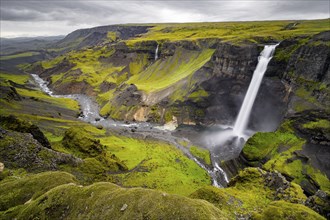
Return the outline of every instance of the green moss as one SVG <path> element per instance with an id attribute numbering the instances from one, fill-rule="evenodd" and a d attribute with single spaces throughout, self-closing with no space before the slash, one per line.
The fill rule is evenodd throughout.
<path id="1" fill-rule="evenodd" d="M 52 97 L 40 91 L 34 90 L 23 89 L 17 88 L 17 92 L 22 96 L 32 98 L 36 100 L 51 103 L 58 106 L 76 111 L 80 110 L 79 109 L 79 106 L 77 101 L 67 98 L 58 98 Z"/>
<path id="2" fill-rule="evenodd" d="M 12 55 L 0 56 L 0 60 L 4 60 L 2 61 L 7 60 L 14 59 L 18 58 L 29 57 L 41 54 L 38 52 L 24 52 L 22 53 L 14 54 Z"/>
<path id="3" fill-rule="evenodd" d="M 83 163 L 80 167 L 81 171 L 85 173 L 97 175 L 104 173 L 106 171 L 106 167 L 99 161 L 95 158 L 86 158 Z"/>
<path id="4" fill-rule="evenodd" d="M 192 41 L 200 39 L 220 39 L 223 41 L 239 44 L 250 42 L 255 43 L 267 41 L 274 39 L 277 40 L 281 40 L 289 38 L 293 38 L 297 36 L 308 35 L 310 36 L 328 30 L 329 19 L 325 19 L 321 20 L 289 21 L 265 21 L 243 22 L 221 22 L 215 23 L 211 22 L 207 23 L 193 23 L 171 24 L 153 24 L 154 27 L 150 29 L 150 31 L 143 35 L 126 41 L 128 45 L 133 45 L 142 41 L 154 40 L 159 42 L 164 41 L 169 41 L 190 40 Z M 289 29 L 285 28 L 291 23 L 298 23 L 294 29 Z"/>
<path id="5" fill-rule="evenodd" d="M 170 193 L 174 193 L 182 195 L 187 195 L 199 188 L 210 184 L 210 178 L 205 170 L 201 168 L 193 161 L 187 158 L 181 151 L 170 145 L 153 141 L 145 141 L 133 139 L 121 136 L 121 137 L 112 136 L 110 137 L 101 138 L 101 143 L 107 146 L 107 150 L 113 153 L 125 163 L 130 171 L 122 174 L 115 174 L 114 177 L 117 183 L 124 186 L 139 186 L 163 190 Z"/>
<path id="6" fill-rule="evenodd" d="M 292 121 L 285 121 L 277 132 L 257 133 L 248 140 L 242 151 L 244 156 L 248 159 L 251 165 L 259 165 L 268 170 L 276 170 L 292 178 L 294 183 L 300 184 L 307 179 L 307 175 L 320 185 L 322 190 L 329 190 L 330 183 L 327 177 L 318 170 L 312 167 L 309 161 L 304 161 L 296 156 L 302 148 L 305 142 L 305 140 L 298 138 L 295 134 L 291 133 L 293 131 L 292 126 Z M 315 122 L 309 122 L 304 125 L 311 129 L 312 128 L 327 126 L 327 121 L 320 120 Z"/>
<path id="7" fill-rule="evenodd" d="M 54 67 L 58 64 L 63 61 L 64 57 L 65 56 L 57 56 L 56 58 L 48 60 L 42 61 L 40 63 L 42 67 L 42 68 L 47 69 L 53 68 Z"/>
<path id="8" fill-rule="evenodd" d="M 330 93 L 330 89 L 328 87 L 324 86 L 324 83 L 308 80 L 301 77 L 300 77 L 296 79 L 298 87 L 297 88 L 294 92 L 298 99 L 294 100 L 293 105 L 294 111 L 299 112 L 312 109 L 322 109 L 327 108 L 326 110 L 329 110 L 328 107 L 323 104 L 325 103 L 320 103 L 317 98 L 314 94 L 317 92 L 323 94 L 325 96 Z"/>
<path id="9" fill-rule="evenodd" d="M 25 74 L 23 75 L 17 74 L 13 74 L 7 73 L 0 71 L 0 79 L 2 79 L 6 81 L 10 80 L 18 84 L 24 85 L 30 78 L 30 76 Z"/>
<path id="10" fill-rule="evenodd" d="M 81 163 L 77 169 L 68 169 L 72 172 L 77 174 L 77 172 L 81 172 L 81 174 L 79 174 L 79 178 L 84 182 L 91 183 L 98 181 L 111 180 L 112 178 L 108 174 L 111 172 L 117 172 L 126 171 L 127 169 L 126 165 L 119 160 L 115 155 L 108 153 L 104 153 L 94 158 L 85 158 L 82 163 Z"/>
<path id="11" fill-rule="evenodd" d="M 129 63 L 129 68 L 131 75 L 135 75 L 143 71 L 148 63 L 148 58 L 146 54 L 142 54 L 144 55 L 139 55 L 137 59 L 134 61 Z"/>
<path id="12" fill-rule="evenodd" d="M 328 120 L 322 119 L 320 119 L 316 121 L 312 121 L 307 123 L 303 125 L 303 128 L 313 129 L 318 128 L 330 129 L 330 121 Z"/>
<path id="13" fill-rule="evenodd" d="M 91 157 L 97 156 L 105 150 L 105 146 L 101 145 L 99 140 L 96 139 L 88 133 L 83 129 L 76 127 L 72 127 L 65 132 L 62 142 L 63 146 L 64 146 L 72 151 L 75 155 L 80 156 L 86 157 L 93 156 Z"/>
<path id="14" fill-rule="evenodd" d="M 307 43 L 309 39 L 308 38 L 305 38 L 301 39 L 296 43 L 293 45 L 288 47 L 282 48 L 277 49 L 275 55 L 274 54 L 274 59 L 281 61 L 283 61 L 288 62 L 293 53 L 299 48 Z"/>
<path id="15" fill-rule="evenodd" d="M 259 213 L 255 213 L 252 215 L 252 219 L 257 219 L 255 220 L 263 219 L 267 220 L 288 219 L 292 219 L 303 220 L 307 219 L 316 220 L 320 219 L 318 220 L 326 219 L 307 207 L 303 205 L 298 204 L 294 204 L 283 201 L 275 201 L 270 204 L 263 212 Z"/>
<path id="16" fill-rule="evenodd" d="M 211 204 L 201 200 L 196 200 L 174 195 L 170 195 L 160 192 L 138 188 L 128 189 L 124 189 L 110 183 L 97 183 L 86 187 L 81 187 L 74 185 L 63 185 L 51 190 L 36 200 L 16 210 L 18 219 L 42 219 L 46 218 L 55 219 L 63 218 L 68 219 L 75 219 L 79 218 L 86 219 L 227 219 L 223 212 L 216 208 Z"/>
<path id="17" fill-rule="evenodd" d="M 140 106 L 135 105 L 129 106 L 122 105 L 118 106 L 114 104 L 110 101 L 110 102 L 105 105 L 101 110 L 102 115 L 109 115 L 112 119 L 121 120 L 126 120 L 129 118 L 131 118 L 132 119 L 134 114 L 135 114 L 139 107 Z"/>
<path id="18" fill-rule="evenodd" d="M 303 193 L 302 189 L 297 184 L 290 184 L 286 189 L 280 188 L 283 190 L 280 194 L 278 189 L 269 184 L 270 182 L 269 178 L 270 174 L 260 169 L 254 168 L 246 168 L 231 180 L 228 188 L 218 188 L 211 186 L 204 187 L 191 194 L 190 197 L 195 198 L 204 199 L 218 207 L 233 219 L 239 215 L 247 217 L 257 210 L 261 211 L 268 207 L 271 202 L 278 199 L 284 199 L 289 202 L 302 203 L 306 200 L 306 196 Z"/>
<path id="19" fill-rule="evenodd" d="M 108 104 L 110 99 L 111 100 L 114 96 L 114 92 L 116 91 L 112 90 L 110 90 L 104 93 L 99 93 L 97 96 L 96 101 L 102 106 L 104 106 L 107 102 Z M 102 109 L 101 110 L 102 112 Z"/>
<path id="20" fill-rule="evenodd" d="M 118 39 L 117 32 L 110 31 L 107 33 L 107 37 L 110 41 L 111 42 L 116 41 Z"/>
<path id="21" fill-rule="evenodd" d="M 236 216 L 235 213 L 238 214 L 244 213 L 244 209 L 242 207 L 242 201 L 234 196 L 230 193 L 228 193 L 226 189 L 218 188 L 211 186 L 206 186 L 198 190 L 189 196 L 191 198 L 198 199 L 202 199 L 207 201 L 213 204 L 225 213 L 229 218 L 230 219 L 235 219 Z M 245 192 L 240 192 L 243 193 L 247 193 Z"/>
<path id="22" fill-rule="evenodd" d="M 110 112 L 111 108 L 110 103 L 105 103 L 107 104 L 104 104 L 102 108 L 101 108 L 99 113 L 100 113 L 101 116 L 105 116 L 109 114 L 110 114 Z"/>
<path id="23" fill-rule="evenodd" d="M 205 90 L 202 89 L 198 90 L 192 93 L 188 96 L 188 98 L 194 100 L 196 102 L 201 100 L 203 99 L 201 98 L 208 97 L 209 94 L 205 91 Z"/>
<path id="24" fill-rule="evenodd" d="M 186 148 L 190 147 L 189 146 L 189 142 L 184 140 L 180 140 L 178 143 L 182 146 Z"/>
<path id="25" fill-rule="evenodd" d="M 253 161 L 259 161 L 266 158 L 276 154 L 279 147 L 288 148 L 292 150 L 296 150 L 301 149 L 304 142 L 303 140 L 298 138 L 294 134 L 287 132 L 275 131 L 277 132 L 265 132 L 267 133 L 258 132 L 251 137 L 247 142 L 244 147 L 242 151 L 244 155 L 248 160 Z"/>
<path id="26" fill-rule="evenodd" d="M 60 185 L 70 183 L 76 183 L 76 179 L 70 174 L 63 172 L 46 172 L 17 179 L 12 177 L 13 178 L 7 178 L 0 182 L 0 193 L 1 197 L 0 204 L 0 212 L 8 209 L 11 207 L 23 204 L 31 199 L 35 199 L 44 193 L 53 188 Z"/>
<path id="27" fill-rule="evenodd" d="M 203 161 L 205 164 L 210 165 L 211 165 L 211 161 L 210 154 L 209 150 L 205 149 L 195 146 L 191 146 L 189 150 L 191 153 L 193 155 L 198 159 Z"/>
<path id="28" fill-rule="evenodd" d="M 122 77 L 124 76 L 119 73 L 123 70 L 124 66 L 114 66 L 110 63 L 104 63 L 100 61 L 101 58 L 110 57 L 114 53 L 114 49 L 105 46 L 103 47 L 96 47 L 93 49 L 84 49 L 77 51 L 72 51 L 62 56 L 56 57 L 54 60 L 44 61 L 41 63 L 44 69 L 48 69 L 53 67 L 57 65 L 65 59 L 67 62 L 71 63 L 73 67 L 66 72 L 55 74 L 52 75 L 52 83 L 63 84 L 73 82 L 86 82 L 90 85 L 97 90 L 99 86 L 102 82 L 111 82 L 115 83 L 127 79 Z M 81 71 L 82 73 L 78 75 L 76 71 Z M 118 76 L 122 78 L 118 80 Z"/>
<path id="29" fill-rule="evenodd" d="M 174 55 L 164 60 L 157 60 L 156 62 L 140 73 L 135 75 L 129 79 L 127 83 L 131 83 L 136 85 L 140 91 L 142 90 L 148 93 L 153 92 L 159 91 L 168 87 L 191 75 L 200 68 L 207 62 L 209 61 L 211 57 L 215 50 L 207 49 L 200 52 L 195 51 L 191 51 L 178 48 Z"/>

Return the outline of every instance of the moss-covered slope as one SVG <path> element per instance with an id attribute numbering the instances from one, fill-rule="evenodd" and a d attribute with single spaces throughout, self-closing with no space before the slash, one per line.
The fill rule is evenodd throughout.
<path id="1" fill-rule="evenodd" d="M 330 182 L 327 176 L 329 174 L 327 169 L 328 165 L 328 161 L 323 155 L 327 155 L 330 153 L 325 149 L 328 144 L 329 123 L 329 119 L 326 113 L 322 112 L 311 112 L 305 111 L 305 112 L 286 120 L 276 132 L 266 133 L 258 133 L 248 140 L 247 144 L 243 147 L 242 155 L 247 161 L 248 165 L 261 166 L 268 170 L 277 170 L 303 187 L 307 194 L 312 195 L 319 189 L 329 192 L 330 186 Z"/>
<path id="2" fill-rule="evenodd" d="M 238 218 L 267 219 L 271 216 L 283 219 L 295 218 L 300 219 L 304 217 L 310 219 L 325 219 L 305 206 L 294 203 L 302 203 L 305 198 L 300 187 L 285 180 L 281 175 L 274 173 L 269 173 L 254 168 L 250 168 L 243 171 L 232 181 L 229 188 L 223 189 L 208 187 L 201 189 L 192 194 L 191 198 L 169 194 L 160 191 L 137 188 L 126 189 L 107 182 L 100 182 L 87 186 L 79 185 L 72 175 L 62 172 L 48 172 L 28 176 L 18 179 L 12 178 L 1 181 L 0 184 L 4 200 L 0 214 L 1 219 L 60 219 L 159 219 L 231 219 Z M 11 189 L 7 189 L 10 185 Z M 275 202 L 272 200 L 280 200 Z"/>
<path id="3" fill-rule="evenodd" d="M 224 213 L 208 202 L 201 200 L 192 199 L 185 197 L 173 195 L 158 191 L 139 188 L 125 189 L 110 183 L 96 183 L 89 186 L 74 185 L 75 181 L 71 175 L 65 173 L 46 173 L 14 181 L 1 183 L 1 186 L 7 186 L 11 184 L 10 194 L 7 190 L 2 199 L 7 198 L 5 201 L 12 201 L 11 203 L 7 202 L 0 213 L 1 219 L 9 219 L 13 218 L 20 219 L 90 219 L 184 219 L 227 219 Z M 57 184 L 52 184 L 43 185 L 43 181 L 49 182 L 49 179 L 56 180 Z M 33 195 L 33 188 L 38 188 L 38 194 Z M 14 207 L 6 211 L 3 211 L 10 207 Z M 41 179 L 37 182 L 33 182 L 37 179 Z M 66 176 L 70 177 L 65 181 Z M 14 190 L 17 193 L 13 195 Z M 23 206 L 15 206 L 21 204 Z M 47 178 L 51 174 L 53 175 Z M 57 187 L 54 186 L 61 185 Z"/>

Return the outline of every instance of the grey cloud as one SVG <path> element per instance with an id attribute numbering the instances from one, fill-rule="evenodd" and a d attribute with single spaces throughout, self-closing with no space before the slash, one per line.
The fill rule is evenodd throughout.
<path id="1" fill-rule="evenodd" d="M 6 21 L 54 21 L 63 20 L 80 21 L 90 17 L 98 17 L 112 15 L 121 13 L 122 12 L 113 7 L 99 7 L 92 2 L 86 1 L 1 1 L 1 20 Z"/>
<path id="2" fill-rule="evenodd" d="M 186 22 L 211 21 L 226 21 L 292 19 L 310 19 L 330 17 L 329 12 L 329 0 L 311 1 L 307 0 L 295 1 L 278 1 L 272 0 L 264 1 L 260 0 L 252 1 L 245 0 L 239 1 L 225 1 L 220 0 L 206 1 L 198 0 L 192 1 L 188 0 L 174 1 L 131 1 L 73 0 L 36 0 L 32 1 L 28 0 L 1 0 L 0 16 L 2 25 L 1 29 L 2 35 L 6 35 L 10 28 L 10 33 L 15 32 L 15 26 L 19 27 L 23 27 L 24 23 L 29 26 L 32 32 L 45 34 L 45 30 L 39 30 L 38 26 L 48 27 L 43 23 L 48 22 L 53 30 L 73 30 L 77 28 L 111 24 L 134 23 Z M 17 33 L 23 31 L 17 28 Z"/>

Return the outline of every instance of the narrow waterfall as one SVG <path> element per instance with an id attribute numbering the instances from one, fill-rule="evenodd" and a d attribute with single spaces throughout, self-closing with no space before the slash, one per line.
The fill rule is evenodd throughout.
<path id="1" fill-rule="evenodd" d="M 239 113 L 234 126 L 233 131 L 235 135 L 239 136 L 243 136 L 244 131 L 247 127 L 249 120 L 250 115 L 254 102 L 260 86 L 265 72 L 266 72 L 268 64 L 271 59 L 276 47 L 278 44 L 274 45 L 266 45 L 260 55 L 259 58 L 258 64 L 253 74 L 253 76 Z"/>
<path id="2" fill-rule="evenodd" d="M 159 45 L 158 43 L 157 46 L 155 50 L 155 62 L 158 58 L 158 55 Z"/>

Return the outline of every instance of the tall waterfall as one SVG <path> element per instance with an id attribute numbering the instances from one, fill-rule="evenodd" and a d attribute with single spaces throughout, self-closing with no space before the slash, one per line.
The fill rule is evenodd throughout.
<path id="1" fill-rule="evenodd" d="M 259 61 L 255 70 L 250 84 L 239 113 L 234 126 L 233 130 L 234 134 L 238 136 L 242 136 L 244 131 L 246 128 L 248 124 L 251 111 L 257 94 L 263 78 L 265 72 L 266 72 L 268 64 L 271 59 L 276 47 L 278 44 L 274 45 L 266 45 L 261 53 L 259 57 Z"/>
<path id="2" fill-rule="evenodd" d="M 157 60 L 158 59 L 158 55 L 159 45 L 158 43 L 155 51 L 155 60 Z"/>

